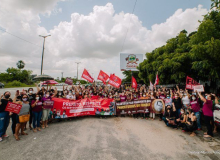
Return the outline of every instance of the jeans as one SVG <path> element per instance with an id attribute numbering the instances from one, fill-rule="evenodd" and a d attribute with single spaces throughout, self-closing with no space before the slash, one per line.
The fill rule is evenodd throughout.
<path id="1" fill-rule="evenodd" d="M 195 112 L 195 115 L 197 119 L 197 127 L 201 129 L 200 118 L 200 112 Z"/>
<path id="2" fill-rule="evenodd" d="M 5 112 L 0 112 L 0 136 L 1 138 L 4 134 L 5 135 L 7 128 L 9 124 L 9 118 L 10 120 L 9 113 L 10 112 L 3 111 Z"/>
<path id="3" fill-rule="evenodd" d="M 33 118 L 33 128 L 40 127 L 40 122 L 42 114 L 42 110 L 41 112 L 33 112 L 35 111 L 32 112 Z M 36 125 L 37 123 L 37 127 Z"/>
<path id="4" fill-rule="evenodd" d="M 15 132 L 16 124 L 19 123 L 18 119 L 18 115 L 14 113 L 11 115 L 12 121 L 12 125 L 11 126 L 13 135 L 14 133 L 15 135 Z"/>

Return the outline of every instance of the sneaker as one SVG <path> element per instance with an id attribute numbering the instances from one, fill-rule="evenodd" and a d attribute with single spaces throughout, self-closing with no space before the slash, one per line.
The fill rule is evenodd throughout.
<path id="1" fill-rule="evenodd" d="M 10 137 L 8 136 L 10 135 L 6 135 L 6 134 L 1 137 L 6 138 Z"/>
<path id="2" fill-rule="evenodd" d="M 196 129 L 199 131 L 202 129 L 200 128 Z"/>

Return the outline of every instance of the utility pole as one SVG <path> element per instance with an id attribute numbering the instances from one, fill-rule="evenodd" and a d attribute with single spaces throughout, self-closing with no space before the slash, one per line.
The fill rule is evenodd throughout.
<path id="1" fill-rule="evenodd" d="M 78 65 L 82 62 L 75 62 L 77 65 L 77 81 L 78 79 Z"/>
<path id="2" fill-rule="evenodd" d="M 61 81 L 63 78 L 63 73 L 65 72 L 61 72 L 62 76 L 61 77 Z"/>
<path id="3" fill-rule="evenodd" d="M 43 36 L 39 35 L 39 36 L 44 38 L 43 45 L 42 57 L 41 68 L 41 74 L 42 76 L 43 66 L 43 59 L 44 55 L 45 43 L 45 38 L 49 36 L 50 36 L 52 35 Z"/>

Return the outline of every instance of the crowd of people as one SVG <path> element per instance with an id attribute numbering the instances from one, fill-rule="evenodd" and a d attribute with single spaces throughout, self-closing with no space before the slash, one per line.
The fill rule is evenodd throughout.
<path id="1" fill-rule="evenodd" d="M 204 137 L 213 137 L 213 132 L 217 131 L 213 121 L 213 111 L 215 104 L 219 104 L 219 98 L 214 94 L 205 94 L 181 89 L 177 86 L 173 88 L 158 87 L 151 90 L 145 85 L 141 85 L 136 89 L 122 84 L 120 88 L 116 88 L 106 85 L 94 85 L 88 86 L 80 85 L 65 87 L 61 90 L 51 87 L 37 87 L 36 92 L 32 87 L 27 90 L 17 91 L 15 95 L 11 95 L 8 91 L 1 95 L 0 108 L 0 141 L 9 136 L 6 133 L 11 118 L 11 126 L 12 132 L 16 140 L 20 140 L 21 135 L 29 135 L 25 132 L 26 128 L 26 125 L 29 124 L 29 128 L 35 132 L 41 131 L 43 129 L 48 128 L 48 120 L 54 118 L 51 109 L 44 108 L 44 102 L 53 98 L 63 98 L 71 100 L 77 100 L 87 98 L 99 99 L 100 98 L 107 98 L 114 99 L 115 102 L 122 102 L 143 99 L 163 99 L 165 106 L 164 111 L 159 114 L 159 120 L 164 121 L 167 126 L 174 128 L 181 128 L 183 132 L 191 132 L 190 136 L 195 136 L 195 130 L 201 130 L 201 112 L 204 119 L 204 121 L 208 131 L 204 133 Z M 15 103 L 22 105 L 21 111 L 17 114 L 6 111 L 4 111 L 9 101 Z M 149 114 L 145 115 L 135 115 L 135 117 L 140 117 L 154 120 L 156 115 L 156 114 L 151 105 L 149 109 Z M 29 116 L 29 122 L 22 122 L 21 116 Z"/>

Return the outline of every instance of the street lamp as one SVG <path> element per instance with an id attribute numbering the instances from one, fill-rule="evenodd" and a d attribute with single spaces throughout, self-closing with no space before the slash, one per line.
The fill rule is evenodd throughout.
<path id="1" fill-rule="evenodd" d="M 44 38 L 43 45 L 42 57 L 41 68 L 41 74 L 42 76 L 43 64 L 43 60 L 44 54 L 44 50 L 45 46 L 44 48 L 45 44 L 45 38 L 49 36 L 52 36 L 50 35 L 44 36 L 40 35 L 39 36 Z"/>
<path id="2" fill-rule="evenodd" d="M 82 62 L 75 62 L 77 65 L 77 81 L 78 79 L 78 65 Z"/>

